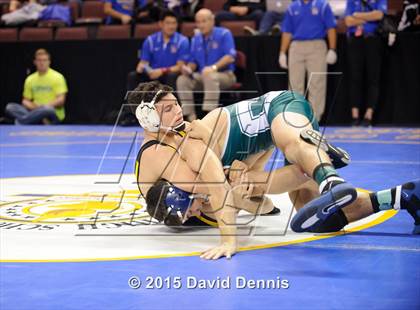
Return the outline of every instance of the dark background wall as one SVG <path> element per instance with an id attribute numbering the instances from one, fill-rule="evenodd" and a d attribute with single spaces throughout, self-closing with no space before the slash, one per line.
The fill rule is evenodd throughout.
<path id="1" fill-rule="evenodd" d="M 119 108 L 124 98 L 127 73 L 135 68 L 137 61 L 137 55 L 141 40 L 121 40 L 68 41 L 0 43 L 0 115 L 2 115 L 7 102 L 18 102 L 21 98 L 23 83 L 27 74 L 35 69 L 32 64 L 34 51 L 41 47 L 49 50 L 52 55 L 52 67 L 60 72 L 66 77 L 70 89 L 66 105 L 66 123 L 83 123 L 87 124 L 102 123 L 112 118 L 111 112 Z M 383 61 L 381 77 L 381 93 L 375 120 L 377 124 L 390 124 L 407 125 L 420 124 L 420 33 L 407 33 L 399 35 L 395 46 L 386 49 Z M 272 90 L 287 89 L 288 83 L 285 71 L 280 71 L 278 64 L 279 37 L 237 37 L 235 46 L 247 55 L 247 69 L 243 77 L 244 90 L 256 90 L 260 93 Z M 325 119 L 328 124 L 344 124 L 350 121 L 350 106 L 348 100 L 348 84 L 346 54 L 346 37 L 340 34 L 338 42 L 338 51 L 339 59 L 337 64 L 329 68 L 329 72 L 339 72 L 328 77 L 327 111 L 329 112 Z M 244 93 L 243 98 L 256 96 L 257 94 Z"/>

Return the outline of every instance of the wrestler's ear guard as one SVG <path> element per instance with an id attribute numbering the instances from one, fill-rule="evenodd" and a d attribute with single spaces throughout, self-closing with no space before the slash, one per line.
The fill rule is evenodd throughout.
<path id="1" fill-rule="evenodd" d="M 155 107 L 155 103 L 158 96 L 164 91 L 159 90 L 153 98 L 151 102 L 147 102 L 143 100 L 136 109 L 135 114 L 141 126 L 145 129 L 151 132 L 158 132 L 160 125 L 160 118 L 158 113 Z"/>

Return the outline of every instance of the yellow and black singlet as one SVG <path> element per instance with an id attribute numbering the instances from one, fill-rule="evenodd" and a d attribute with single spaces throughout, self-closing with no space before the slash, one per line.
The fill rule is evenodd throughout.
<path id="1" fill-rule="evenodd" d="M 170 145 L 160 141 L 156 140 L 151 140 L 142 145 L 137 155 L 137 157 L 135 163 L 135 172 L 136 182 L 138 186 L 140 193 L 143 198 L 145 198 L 140 188 L 139 181 L 138 183 L 139 177 L 140 161 L 143 153 L 146 149 L 152 146 L 157 144 L 165 146 L 167 146 L 173 149 L 177 152 L 176 148 Z M 186 133 L 185 131 L 176 132 L 182 137 L 185 137 Z"/>
<path id="2" fill-rule="evenodd" d="M 217 221 L 214 219 L 209 217 L 202 213 L 201 214 L 200 216 L 193 216 L 183 223 L 183 226 L 190 227 L 218 227 Z"/>
<path id="3" fill-rule="evenodd" d="M 145 200 L 145 197 L 142 192 L 138 181 L 139 177 L 140 162 L 143 152 L 150 147 L 157 144 L 169 147 L 177 151 L 177 149 L 170 145 L 160 141 L 156 140 L 151 140 L 142 145 L 138 153 L 135 164 L 135 171 L 136 181 L 141 195 Z M 212 227 L 217 227 L 217 221 L 209 217 L 202 213 L 200 216 L 194 216 L 188 219 L 182 226 L 195 227 L 203 226 Z M 183 137 L 187 134 L 183 131 L 178 134 Z"/>

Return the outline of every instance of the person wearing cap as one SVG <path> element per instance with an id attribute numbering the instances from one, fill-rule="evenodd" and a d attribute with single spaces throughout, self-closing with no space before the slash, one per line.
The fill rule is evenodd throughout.
<path id="1" fill-rule="evenodd" d="M 204 89 L 203 111 L 208 112 L 218 107 L 221 90 L 230 88 L 237 80 L 234 73 L 235 65 L 234 65 L 236 54 L 235 46 L 232 34 L 228 29 L 221 27 L 215 27 L 215 18 L 212 12 L 207 9 L 200 9 L 195 16 L 196 24 L 199 30 L 192 39 L 191 44 L 190 60 L 188 65 L 182 67 L 182 73 L 177 80 L 177 89 L 179 98 L 184 105 L 183 112 L 189 121 L 196 119 L 196 113 L 194 103 L 193 91 Z"/>
<path id="2" fill-rule="evenodd" d="M 336 46 L 336 22 L 330 6 L 326 0 L 296 0 L 290 4 L 286 12 L 282 25 L 282 32 L 279 60 L 280 67 L 289 71 L 289 87 L 294 91 L 306 95 L 305 89 L 308 89 L 308 98 L 315 112 L 316 118 L 320 120 L 325 110 L 327 75 L 327 64 L 331 65 L 336 63 L 337 59 Z M 325 40 L 326 35 L 328 40 L 328 48 Z M 305 87 L 305 78 L 309 84 Z"/>

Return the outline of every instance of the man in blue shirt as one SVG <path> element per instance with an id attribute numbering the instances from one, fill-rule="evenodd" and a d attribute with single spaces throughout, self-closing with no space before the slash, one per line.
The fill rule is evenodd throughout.
<path id="1" fill-rule="evenodd" d="M 327 0 L 295 0 L 289 7 L 286 13 L 282 26 L 283 35 L 282 33 L 279 61 L 280 67 L 284 69 L 289 69 L 289 76 L 290 88 L 298 93 L 305 94 L 305 82 L 306 72 L 308 75 L 308 87 L 309 93 L 308 98 L 315 112 L 317 119 L 320 120 L 325 109 L 327 64 L 333 64 L 337 61 L 336 48 L 336 24 L 334 16 Z M 288 64 L 286 54 L 290 44 L 289 57 L 289 62 Z M 326 34 L 328 38 L 328 52 L 325 40 Z"/>
<path id="2" fill-rule="evenodd" d="M 387 0 L 347 0 L 345 23 L 348 28 L 348 50 L 347 48 L 350 82 L 349 96 L 352 109 L 352 125 L 357 126 L 357 125 L 370 126 L 372 121 L 373 113 L 379 98 L 379 92 L 380 72 L 382 59 L 383 45 L 380 38 L 375 33 L 378 25 L 378 21 L 382 19 L 383 15 L 387 10 Z M 364 103 L 367 107 L 363 119 L 359 120 L 359 109 Z M 362 98 L 364 93 L 366 93 L 366 98 Z M 366 86 L 366 92 L 362 89 Z"/>
<path id="3" fill-rule="evenodd" d="M 177 32 L 178 23 L 176 15 L 172 11 L 164 10 L 160 17 L 159 25 L 162 30 L 147 37 L 143 43 L 142 47 L 140 60 L 135 71 L 129 73 L 128 77 L 127 86 L 127 90 L 133 90 L 139 83 L 154 80 L 158 80 L 163 83 L 175 88 L 176 80 L 180 72 L 182 66 L 188 62 L 189 58 L 189 43 L 188 38 Z"/>
<path id="4" fill-rule="evenodd" d="M 234 73 L 234 65 L 236 54 L 234 42 L 232 34 L 228 29 L 221 27 L 215 27 L 215 18 L 211 11 L 207 9 L 202 9 L 197 12 L 195 18 L 199 33 L 196 33 L 191 42 L 191 57 L 188 65 L 182 67 L 182 73 L 177 80 L 177 87 L 178 95 L 183 105 L 183 113 L 190 121 L 196 118 L 193 95 L 193 91 L 204 89 L 203 111 L 208 112 L 218 107 L 221 89 L 227 89 L 233 85 L 236 81 Z"/>
<path id="5" fill-rule="evenodd" d="M 107 16 L 106 20 L 106 24 L 129 24 L 132 20 L 134 16 L 135 7 L 137 2 L 137 4 L 140 8 L 143 4 L 144 0 L 108 0 L 104 0 L 104 12 Z"/>

